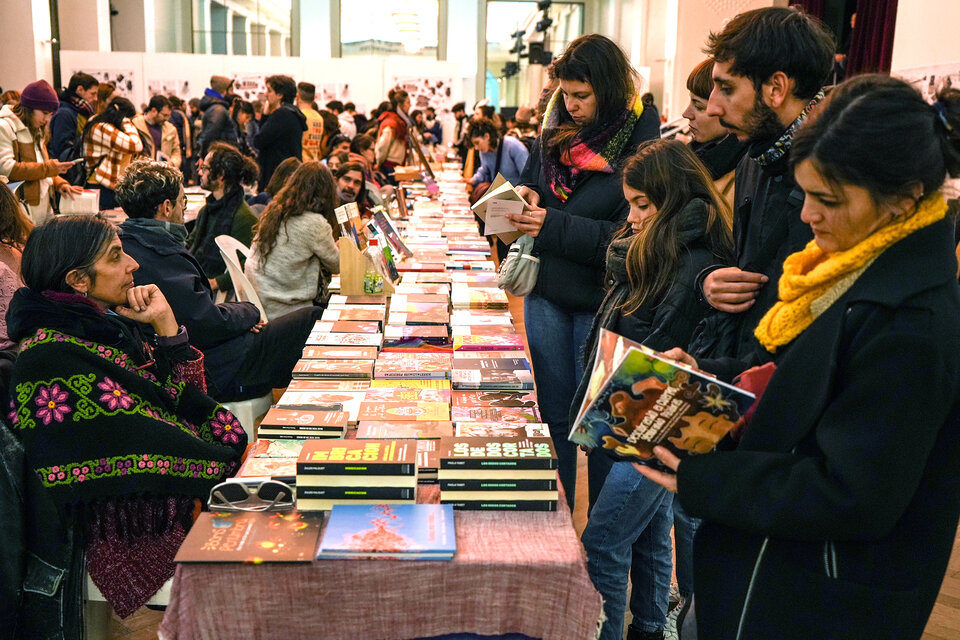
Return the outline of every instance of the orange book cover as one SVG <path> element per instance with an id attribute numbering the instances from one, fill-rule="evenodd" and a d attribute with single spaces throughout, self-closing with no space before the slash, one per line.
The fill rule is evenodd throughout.
<path id="1" fill-rule="evenodd" d="M 235 511 L 225 512 L 213 511 L 200 513 L 179 549 L 174 560 L 180 563 L 235 563 L 258 564 L 270 562 L 309 562 L 313 560 L 319 537 L 323 516 L 292 511 L 266 512 Z"/>
<path id="2" fill-rule="evenodd" d="M 294 378 L 348 378 L 367 379 L 372 378 L 374 360 L 318 359 L 301 359 L 295 364 L 292 374 Z"/>
<path id="3" fill-rule="evenodd" d="M 336 475 L 402 475 L 411 476 L 416 474 L 416 441 L 392 439 L 379 440 L 375 439 L 355 440 L 335 439 L 331 440 L 310 440 L 305 443 L 297 463 L 297 474 Z"/>
<path id="4" fill-rule="evenodd" d="M 356 435 L 357 439 L 435 439 L 454 435 L 453 423 L 449 421 L 432 421 L 372 420 L 370 421 L 360 421 Z"/>
<path id="5" fill-rule="evenodd" d="M 316 332 L 331 333 L 376 333 L 380 331 L 381 325 L 379 321 L 358 321 L 348 320 L 326 321 L 316 321 L 312 331 Z"/>
<path id="6" fill-rule="evenodd" d="M 450 404 L 440 402 L 394 402 L 366 401 L 361 404 L 358 420 L 389 420 L 444 421 L 450 419 Z"/>
<path id="7" fill-rule="evenodd" d="M 377 306 L 369 306 L 362 308 L 329 308 L 325 309 L 319 322 L 352 321 L 382 321 L 385 317 L 385 308 Z"/>

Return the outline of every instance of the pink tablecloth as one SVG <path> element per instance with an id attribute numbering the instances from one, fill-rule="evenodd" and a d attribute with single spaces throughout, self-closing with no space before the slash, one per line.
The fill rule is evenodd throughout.
<path id="1" fill-rule="evenodd" d="M 275 565 L 209 564 L 179 565 L 159 636 L 165 640 L 188 639 L 322 638 L 326 640 L 403 639 L 462 633 L 493 635 L 516 633 L 545 640 L 595 639 L 603 604 L 586 571 L 583 550 L 573 528 L 565 499 L 561 496 L 559 512 L 455 512 L 458 548 L 455 559 L 451 562 L 354 560 Z M 439 489 L 435 486 L 421 486 L 419 502 L 437 502 Z"/>

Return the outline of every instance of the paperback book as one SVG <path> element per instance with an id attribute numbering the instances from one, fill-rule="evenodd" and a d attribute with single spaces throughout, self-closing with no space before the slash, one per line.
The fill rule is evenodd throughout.
<path id="1" fill-rule="evenodd" d="M 354 308 L 326 308 L 323 313 L 319 322 L 360 321 L 366 322 L 377 321 L 382 322 L 385 317 L 385 307 L 381 304 L 380 306 L 366 305 Z"/>
<path id="2" fill-rule="evenodd" d="M 456 552 L 456 539 L 452 507 L 433 504 L 412 504 L 408 505 L 335 505 L 331 511 L 317 555 L 318 559 L 385 558 L 405 560 L 451 560 Z"/>
<path id="3" fill-rule="evenodd" d="M 440 402 L 394 402 L 366 401 L 361 404 L 358 420 L 363 421 L 376 420 L 381 421 L 385 420 L 418 421 L 446 421 L 450 419 L 450 404 Z"/>
<path id="4" fill-rule="evenodd" d="M 376 359 L 378 352 L 377 347 L 361 347 L 327 346 L 306 346 L 303 351 L 302 356 L 303 359 L 351 359 L 372 360 Z"/>
<path id="5" fill-rule="evenodd" d="M 256 564 L 278 562 L 309 562 L 313 560 L 323 520 L 321 516 L 293 511 L 264 512 L 236 511 L 225 512 L 212 511 L 200 513 L 180 547 L 174 559 L 177 563 L 237 563 Z"/>
<path id="6" fill-rule="evenodd" d="M 453 423 L 449 421 L 396 421 L 392 420 L 386 421 L 379 420 L 365 421 L 359 421 L 356 439 L 438 439 L 442 437 L 450 437 L 454 435 Z"/>
<path id="7" fill-rule="evenodd" d="M 314 379 L 369 379 L 373 377 L 374 360 L 353 360 L 341 359 L 337 360 L 331 359 L 327 360 L 321 359 L 301 359 L 295 364 L 292 374 L 293 378 Z"/>
<path id="8" fill-rule="evenodd" d="M 488 351 L 499 350 L 524 350 L 524 345 L 523 338 L 520 334 L 512 333 L 513 334 L 493 335 L 456 335 L 453 339 L 455 351 L 462 350 L 484 350 Z"/>

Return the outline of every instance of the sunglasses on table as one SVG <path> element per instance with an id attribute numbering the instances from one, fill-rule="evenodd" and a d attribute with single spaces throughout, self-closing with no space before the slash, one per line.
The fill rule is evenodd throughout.
<path id="1" fill-rule="evenodd" d="M 236 511 L 273 511 L 288 510 L 294 508 L 294 490 L 288 484 L 274 480 L 267 480 L 256 486 L 247 485 L 239 482 L 225 481 L 211 488 L 208 505 L 211 510 Z"/>

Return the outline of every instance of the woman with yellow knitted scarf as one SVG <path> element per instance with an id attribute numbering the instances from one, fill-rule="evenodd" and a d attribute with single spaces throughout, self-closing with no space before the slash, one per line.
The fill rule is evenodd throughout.
<path id="1" fill-rule="evenodd" d="M 678 459 L 659 446 L 653 452 L 672 473 L 642 466 L 641 473 L 674 492 L 686 513 L 703 519 L 694 542 L 694 606 L 698 637 L 709 640 L 840 638 L 919 640 L 938 594 L 956 536 L 960 505 L 960 304 L 953 222 L 945 217 L 947 206 L 939 192 L 946 174 L 960 177 L 960 91 L 948 88 L 931 107 L 908 83 L 889 77 L 865 76 L 839 85 L 794 137 L 791 155 L 796 182 L 806 192 L 801 219 L 811 226 L 815 240 L 786 259 L 778 286 L 779 300 L 757 325 L 755 334 L 777 363 L 737 440 L 724 440 L 714 453 Z M 698 361 L 677 349 L 666 354 L 708 371 L 746 370 L 754 362 Z"/>

